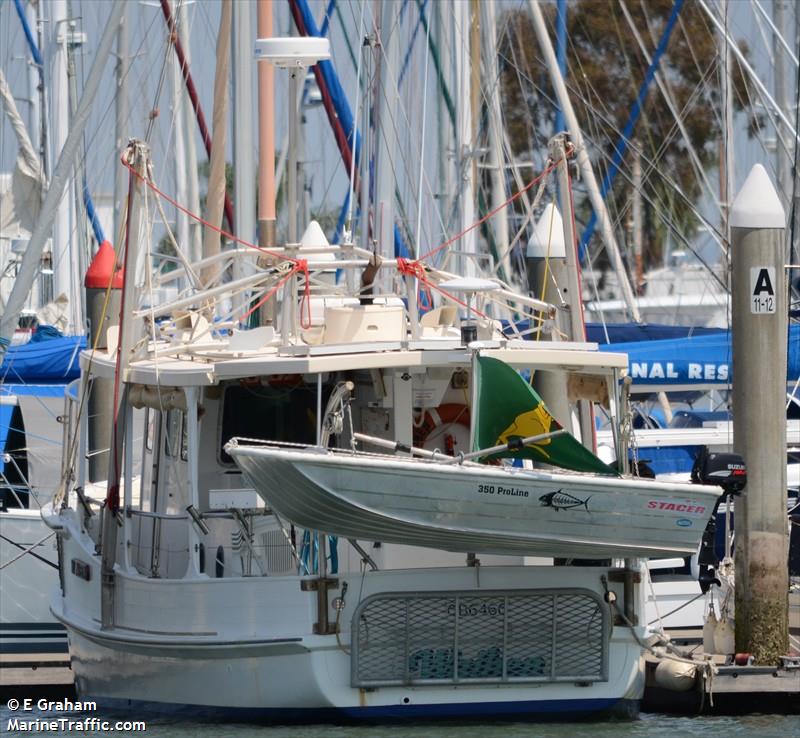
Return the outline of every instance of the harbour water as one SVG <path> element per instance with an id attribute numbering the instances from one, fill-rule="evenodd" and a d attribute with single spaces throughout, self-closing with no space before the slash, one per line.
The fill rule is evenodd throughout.
<path id="1" fill-rule="evenodd" d="M 632 721 L 557 723 L 475 723 L 456 725 L 430 725 L 339 726 L 333 725 L 268 726 L 177 721 L 168 717 L 129 713 L 79 712 L 62 713 L 58 712 L 12 710 L 4 703 L 0 709 L 0 734 L 11 737 L 29 735 L 33 732 L 67 736 L 107 736 L 113 731 L 96 727 L 102 721 L 108 721 L 110 727 L 120 721 L 143 720 L 146 730 L 133 731 L 120 725 L 114 732 L 131 736 L 138 732 L 161 738 L 247 738 L 252 735 L 261 738 L 570 738 L 574 736 L 590 736 L 597 738 L 734 738 L 749 736 L 761 738 L 797 738 L 800 734 L 800 717 L 759 714 L 743 716 L 672 716 L 657 714 L 644 714 Z M 65 729 L 48 729 L 35 723 L 57 720 L 67 718 L 82 726 L 63 724 Z"/>

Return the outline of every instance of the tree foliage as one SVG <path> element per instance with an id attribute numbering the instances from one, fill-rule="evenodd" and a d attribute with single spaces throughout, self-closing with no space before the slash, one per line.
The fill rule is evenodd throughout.
<path id="1" fill-rule="evenodd" d="M 696 203 L 701 195 L 701 183 L 693 168 L 687 147 L 692 146 L 705 171 L 719 168 L 722 115 L 721 111 L 719 38 L 698 4 L 685 2 L 659 67 L 688 133 L 689 143 L 683 138 L 662 92 L 652 83 L 633 136 L 643 156 L 645 208 L 645 250 L 651 264 L 659 259 L 668 219 L 690 240 L 697 222 L 686 203 Z M 568 3 L 568 90 L 600 179 L 605 173 L 649 65 L 624 15 L 620 0 L 580 0 Z M 527 9 L 508 10 L 500 26 L 507 29 L 501 41 L 501 87 L 511 147 L 516 155 L 542 148 L 553 131 L 555 98 Z M 626 5 L 651 59 L 673 8 L 673 0 L 629 0 Z M 629 171 L 632 153 L 629 149 L 608 200 L 612 217 L 625 220 L 631 188 Z M 738 64 L 732 65 L 735 106 L 741 110 L 748 96 Z M 555 5 L 542 6 L 552 30 L 555 19 Z M 588 213 L 588 204 L 582 203 L 579 215 L 584 220 Z"/>

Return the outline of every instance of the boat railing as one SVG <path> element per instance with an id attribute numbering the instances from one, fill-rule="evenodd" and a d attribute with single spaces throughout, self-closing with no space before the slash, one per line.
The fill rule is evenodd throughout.
<path id="1" fill-rule="evenodd" d="M 74 468 L 75 459 L 78 451 L 78 429 L 79 419 L 78 414 L 80 402 L 80 393 L 81 381 L 79 377 L 67 385 L 64 392 L 64 413 L 60 420 L 62 424 L 62 464 L 61 471 L 62 479 L 67 479 Z"/>
<path id="2" fill-rule="evenodd" d="M 212 510 L 192 515 L 185 513 L 168 513 L 129 509 L 125 513 L 130 519 L 130 563 L 140 573 L 152 578 L 183 579 L 189 572 L 190 539 L 189 528 L 201 521 L 202 528 L 196 528 L 199 535 L 199 572 L 213 578 L 226 578 L 244 576 L 271 576 L 295 574 L 302 568 L 295 547 L 269 510 Z"/>
<path id="3" fill-rule="evenodd" d="M 152 578 L 163 578 L 176 579 L 185 577 L 189 561 L 189 539 L 187 522 L 190 517 L 185 513 L 163 513 L 127 508 L 125 513 L 131 520 L 129 535 L 131 564 L 140 572 Z"/>

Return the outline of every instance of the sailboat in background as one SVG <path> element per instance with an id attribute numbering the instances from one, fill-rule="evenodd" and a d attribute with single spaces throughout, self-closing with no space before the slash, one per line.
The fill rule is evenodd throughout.
<path id="1" fill-rule="evenodd" d="M 70 196 L 60 200 L 65 187 L 84 195 L 99 239 L 104 239 L 87 189 L 72 183 L 82 180 L 80 166 L 72 174 L 72 165 L 93 94 L 91 79 L 87 80 L 87 93 L 76 110 L 75 129 L 67 135 L 66 54 L 78 37 L 65 33 L 66 3 L 51 3 L 53 40 L 44 55 L 35 41 L 20 3 L 16 8 L 35 63 L 42 103 L 34 107 L 46 118 L 48 98 L 57 122 L 36 130 L 56 132 L 52 138 L 45 135 L 38 148 L 33 146 L 4 76 L 0 73 L 0 95 L 19 147 L 18 162 L 2 201 L 0 243 L 3 247 L 4 277 L 14 278 L 0 280 L 3 303 L 0 378 L 0 445 L 3 455 L 0 468 L 0 650 L 4 653 L 66 653 L 66 633 L 50 614 L 50 592 L 57 582 L 56 540 L 41 521 L 40 508 L 52 498 L 61 476 L 60 457 L 64 431 L 62 420 L 65 386 L 78 375 L 78 353 L 87 345 L 82 330 L 83 299 L 74 266 L 87 263 L 75 254 L 79 243 L 85 248 L 85 240 L 70 235 L 74 200 Z M 42 163 L 53 161 L 53 155 L 60 155 L 59 164 L 52 168 Z M 107 31 L 106 54 L 114 31 Z M 95 73 L 94 88 L 99 78 L 100 65 Z M 76 226 L 77 233 L 88 230 L 86 226 Z M 58 296 L 52 300 L 53 285 Z"/>

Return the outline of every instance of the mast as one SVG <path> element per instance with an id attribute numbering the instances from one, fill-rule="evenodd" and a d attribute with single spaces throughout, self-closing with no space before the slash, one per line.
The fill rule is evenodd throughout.
<path id="1" fill-rule="evenodd" d="M 106 501 L 102 518 L 101 557 L 102 561 L 101 606 L 101 627 L 106 628 L 113 627 L 115 620 L 115 577 L 114 568 L 117 552 L 117 516 L 120 505 L 120 479 L 122 472 L 123 444 L 131 443 L 132 439 L 125 440 L 126 417 L 127 413 L 126 390 L 127 371 L 135 349 L 143 332 L 143 321 L 134 321 L 133 315 L 139 300 L 139 290 L 144 286 L 137 283 L 137 276 L 150 266 L 141 264 L 139 241 L 143 231 L 142 178 L 148 178 L 149 152 L 147 145 L 140 141 L 132 141 L 125 154 L 127 160 L 140 177 L 129 174 L 128 214 L 124 249 L 119 250 L 115 272 L 122 266 L 124 273 L 119 320 L 119 327 L 113 395 L 113 422 L 110 443 Z"/>
<path id="2" fill-rule="evenodd" d="M 272 64 L 258 64 L 257 74 L 258 86 L 258 137 L 259 141 L 258 170 L 259 185 L 258 190 L 258 243 L 262 249 L 272 249 L 276 244 L 275 156 L 274 68 Z M 272 0 L 257 0 L 257 39 L 273 37 L 273 11 Z M 273 325 L 275 317 L 276 298 L 272 297 L 259 308 L 259 324 L 264 325 Z M 259 267 L 268 268 L 270 264 L 269 258 L 262 254 L 258 258 Z"/>
<path id="3" fill-rule="evenodd" d="M 236 205 L 234 213 L 234 233 L 248 240 L 254 239 L 256 231 L 255 172 L 253 117 L 253 30 L 252 3 L 248 0 L 233 3 L 233 131 L 234 201 Z M 244 276 L 241 260 L 236 259 L 233 268 L 233 280 Z M 234 311 L 243 304 L 243 296 L 234 297 Z"/>
<path id="4" fill-rule="evenodd" d="M 562 78 L 566 78 L 567 74 L 566 54 L 567 46 L 567 0 L 556 0 L 556 51 L 558 66 Z M 566 126 L 563 113 L 559 105 L 556 109 L 554 136 L 564 130 Z"/>
<path id="5" fill-rule="evenodd" d="M 457 171 L 460 176 L 456 183 L 460 215 L 459 230 L 464 230 L 475 222 L 475 197 L 472 153 L 474 148 L 471 91 L 470 46 L 470 19 L 472 3 L 457 2 L 452 5 L 453 15 L 453 38 L 456 97 L 460 102 L 457 111 L 456 152 Z M 456 272 L 467 277 L 476 276 L 477 272 L 475 262 L 463 255 L 476 253 L 476 231 L 473 229 L 459 240 L 458 250 L 461 254 Z"/>
<path id="6" fill-rule="evenodd" d="M 485 83 L 484 88 L 489 98 L 488 105 L 489 163 L 491 182 L 491 210 L 498 210 L 507 199 L 503 163 L 503 121 L 500 98 L 500 89 L 496 45 L 497 41 L 495 0 L 485 0 L 481 5 L 484 27 L 483 37 L 484 51 L 482 55 L 485 67 Z M 501 210 L 490 220 L 499 252 L 504 255 L 499 265 L 501 278 L 509 282 L 512 273 L 509 248 L 508 210 Z"/>
<path id="7" fill-rule="evenodd" d="M 174 166 L 176 185 L 176 197 L 178 202 L 184 203 L 188 202 L 187 164 L 185 131 L 191 132 L 191 128 L 184 129 L 184 110 L 183 87 L 177 60 L 173 58 L 170 68 L 170 74 L 172 89 L 172 99 L 175 140 L 175 147 Z M 179 210 L 176 212 L 177 228 L 177 242 L 180 248 L 188 250 L 190 246 L 189 218 L 187 214 Z"/>
<path id="8" fill-rule="evenodd" d="M 274 78 L 274 67 L 270 64 L 258 64 L 258 100 L 259 114 L 258 121 L 259 143 L 259 184 L 258 211 L 259 245 L 263 248 L 273 247 L 276 243 L 275 169 Z M 272 0 L 257 0 L 257 38 L 268 38 L 273 36 Z"/>
<path id="9" fill-rule="evenodd" d="M 127 142 L 128 119 L 130 114 L 127 90 L 129 68 L 130 64 L 127 19 L 123 16 L 120 21 L 117 32 L 116 55 L 115 134 L 115 149 L 117 156 L 121 154 Z M 127 173 L 123 166 L 115 166 L 114 193 L 114 229 L 111 237 L 112 243 L 116 243 L 120 240 L 127 189 Z"/>
<path id="10" fill-rule="evenodd" d="M 16 327 L 20 312 L 39 269 L 39 263 L 59 205 L 73 167 L 74 158 L 79 147 L 95 95 L 102 77 L 117 27 L 124 8 L 124 0 L 114 0 L 106 27 L 102 35 L 73 120 L 73 125 L 64 143 L 44 200 L 37 224 L 22 260 L 18 274 L 0 321 L 0 360 L 6 352 Z"/>
<path id="11" fill-rule="evenodd" d="M 214 140 L 211 149 L 206 208 L 206 220 L 214 227 L 221 228 L 226 186 L 225 167 L 227 120 L 227 95 L 230 54 L 232 12 L 232 0 L 222 0 L 219 28 L 217 41 L 212 126 Z M 203 259 L 219 254 L 221 249 L 221 240 L 219 232 L 213 228 L 206 226 L 203 239 Z M 203 281 L 210 284 L 219 274 L 219 266 L 215 264 L 204 270 Z"/>
<path id="12" fill-rule="evenodd" d="M 539 5 L 537 0 L 529 0 L 538 42 L 546 61 L 559 104 L 563 111 L 576 153 L 577 158 L 593 208 L 600 222 L 601 230 L 608 254 L 614 267 L 623 296 L 632 318 L 636 322 L 641 322 L 641 318 L 613 230 L 611 220 L 599 189 L 577 119 L 573 110 L 564 81 L 559 71 L 555 55 Z"/>
<path id="13" fill-rule="evenodd" d="M 557 175 L 559 198 L 564 205 L 563 230 L 565 267 L 564 284 L 559 285 L 562 299 L 565 300 L 569 318 L 569 340 L 579 342 L 586 341 L 586 336 L 579 270 L 577 243 L 575 228 L 574 205 L 570 182 L 569 163 L 574 151 L 565 133 L 556 135 L 550 142 L 550 159 L 557 163 Z M 594 451 L 595 441 L 593 414 L 590 403 L 583 401 L 578 401 L 578 413 L 582 443 L 588 449 Z"/>
<path id="14" fill-rule="evenodd" d="M 774 38 L 774 91 L 776 102 L 780 109 L 785 112 L 789 109 L 786 82 L 786 64 L 780 42 L 785 36 L 786 4 L 785 0 L 773 0 Z M 776 169 L 778 177 L 778 190 L 783 203 L 788 203 L 791 197 L 792 185 L 792 161 L 776 142 Z M 776 138 L 780 138 L 780 130 L 776 134 Z M 791 136 L 791 129 L 786 131 Z"/>
<path id="15" fill-rule="evenodd" d="M 397 126 L 393 118 L 394 112 L 400 109 L 396 72 L 399 68 L 399 24 L 396 19 L 398 8 L 394 3 L 381 3 L 379 35 L 379 47 L 383 52 L 379 57 L 379 79 L 377 108 L 378 112 L 375 131 L 376 157 L 376 197 L 374 219 L 374 232 L 378 247 L 378 253 L 385 259 L 394 258 L 394 211 L 395 175 L 393 170 L 397 152 Z"/>
<path id="16" fill-rule="evenodd" d="M 731 238 L 730 219 L 733 186 L 735 182 L 735 176 L 733 154 L 733 106 L 731 64 L 731 46 L 728 32 L 729 18 L 729 5 L 728 0 L 721 0 L 721 9 L 723 17 L 724 27 L 720 42 L 721 46 L 720 53 L 723 63 L 721 85 L 721 92 L 723 112 L 723 171 L 720 177 L 720 183 L 723 220 L 722 229 L 725 239 L 726 251 L 730 259 Z"/>
<path id="17" fill-rule="evenodd" d="M 70 32 L 66 0 L 51 0 L 49 34 L 47 50 L 49 76 L 47 86 L 51 93 L 52 137 L 52 156 L 53 160 L 63 151 L 70 125 L 67 43 Z M 66 183 L 67 194 L 59 201 L 56 212 L 51 250 L 54 298 L 63 293 L 68 297 L 67 332 L 74 333 L 80 330 L 81 323 L 75 298 L 80 294 L 77 269 L 73 269 L 74 258 L 71 235 L 73 228 L 72 205 L 75 201 L 75 179 L 71 176 Z"/>
<path id="18" fill-rule="evenodd" d="M 454 123 L 451 119 L 444 94 L 437 95 L 437 123 L 439 170 L 438 192 L 442 204 L 441 208 L 446 231 L 439 235 L 443 241 L 448 235 L 451 227 L 455 201 L 455 183 L 456 175 L 453 152 L 455 147 L 454 134 Z M 445 42 L 446 30 L 444 3 L 433 3 L 431 10 L 432 17 L 429 21 L 432 25 L 435 46 L 439 54 L 441 71 L 453 69 L 450 44 Z M 420 15 L 424 10 L 424 6 L 419 5 Z M 444 75 L 440 74 L 440 85 L 444 80 Z"/>
<path id="19" fill-rule="evenodd" d="M 642 190 L 643 182 L 642 178 L 641 151 L 639 141 L 634 140 L 632 147 L 633 156 L 632 173 L 632 235 L 635 272 L 635 285 L 637 294 L 641 293 L 644 280 L 643 257 L 643 221 Z"/>
<path id="20" fill-rule="evenodd" d="M 75 317 L 75 331 L 85 332 L 84 318 L 86 314 L 85 293 L 75 278 L 86 273 L 90 253 L 88 239 L 87 214 L 82 197 L 78 196 L 78 191 L 88 195 L 88 186 L 85 181 L 84 156 L 78 155 L 75 159 L 75 172 L 72 186 L 74 222 L 70 240 L 70 286 L 73 291 L 69 293 L 71 306 Z M 70 125 L 77 106 L 77 71 L 75 65 L 75 47 L 82 44 L 82 38 L 75 30 L 76 24 L 72 19 L 71 2 L 67 5 L 69 19 L 63 30 L 66 35 L 65 51 L 67 58 L 67 75 L 69 83 L 68 93 Z"/>
<path id="21" fill-rule="evenodd" d="M 41 59 L 32 48 L 33 64 L 28 63 L 28 90 L 29 100 L 28 129 L 32 134 L 33 144 L 40 160 L 44 161 L 42 156 L 43 136 L 43 125 L 42 116 L 44 107 L 42 98 L 44 91 L 41 63 Z M 36 16 L 38 6 L 28 3 L 25 9 L 25 15 L 28 25 L 28 29 L 37 27 L 38 21 Z M 31 33 L 27 29 L 26 34 Z"/>
<path id="22" fill-rule="evenodd" d="M 187 134 L 185 141 L 186 147 L 187 196 L 189 206 L 194 213 L 200 213 L 200 205 L 195 131 L 196 127 L 188 88 L 184 93 L 182 108 L 182 116 L 183 126 Z M 180 1 L 178 9 L 177 32 L 181 47 L 184 51 L 184 58 L 187 69 L 191 62 L 191 57 L 189 37 L 189 26 L 188 3 Z M 189 231 L 190 237 L 187 245 L 189 261 L 194 262 L 199 261 L 202 257 L 202 225 L 194 219 L 189 219 Z M 180 66 L 180 59 L 176 60 Z"/>

